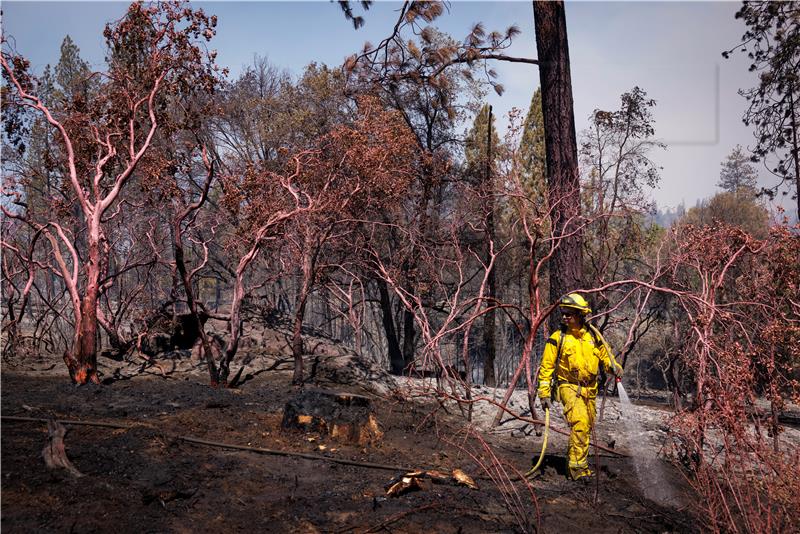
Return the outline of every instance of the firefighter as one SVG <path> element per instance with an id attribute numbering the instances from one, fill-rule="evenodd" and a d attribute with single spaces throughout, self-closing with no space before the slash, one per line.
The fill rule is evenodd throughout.
<path id="1" fill-rule="evenodd" d="M 587 322 L 586 317 L 591 311 L 587 301 L 578 293 L 571 293 L 559 301 L 559 307 L 562 314 L 562 327 L 551 335 L 545 346 L 538 378 L 538 395 L 543 408 L 548 410 L 552 408 L 552 398 L 562 403 L 564 416 L 571 429 L 568 448 L 568 466 L 570 479 L 587 481 L 593 474 L 588 465 L 588 457 L 591 432 L 595 417 L 595 399 L 597 394 L 599 366 L 601 362 L 605 370 L 618 378 L 622 377 L 622 368 L 616 361 L 603 337 L 595 327 Z"/>

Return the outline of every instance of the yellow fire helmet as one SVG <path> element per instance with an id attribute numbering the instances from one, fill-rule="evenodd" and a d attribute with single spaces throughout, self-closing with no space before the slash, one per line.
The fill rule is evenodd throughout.
<path id="1" fill-rule="evenodd" d="M 584 315 L 591 313 L 591 310 L 587 301 L 582 296 L 577 293 L 572 293 L 560 299 L 559 307 L 563 309 L 573 309 L 578 311 Z"/>

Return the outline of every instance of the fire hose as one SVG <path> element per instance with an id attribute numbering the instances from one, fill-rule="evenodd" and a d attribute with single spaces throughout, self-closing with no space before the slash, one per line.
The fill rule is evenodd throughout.
<path id="1" fill-rule="evenodd" d="M 550 414 L 550 409 L 545 406 L 545 427 L 543 439 L 543 443 L 541 451 L 537 462 L 529 471 L 524 474 L 525 479 L 526 478 L 534 474 L 539 468 L 542 464 L 546 449 L 549 430 Z"/>

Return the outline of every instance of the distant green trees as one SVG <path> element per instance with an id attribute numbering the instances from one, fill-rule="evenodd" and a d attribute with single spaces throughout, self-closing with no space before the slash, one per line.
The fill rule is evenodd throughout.
<path id="1" fill-rule="evenodd" d="M 498 194 L 496 179 L 496 161 L 499 149 L 499 139 L 495 126 L 491 106 L 484 105 L 476 117 L 472 127 L 466 138 L 465 153 L 467 174 L 478 184 L 479 196 L 482 201 L 482 218 L 484 229 L 482 257 L 487 266 L 496 245 L 496 198 Z M 484 383 L 492 387 L 496 386 L 495 364 L 496 354 L 496 299 L 497 295 L 496 268 L 491 268 L 487 274 L 486 289 L 486 311 L 483 317 L 483 369 Z"/>
<path id="2" fill-rule="evenodd" d="M 741 145 L 737 145 L 733 150 L 721 164 L 720 178 L 717 184 L 723 191 L 730 192 L 751 192 L 755 195 L 758 175 L 756 170 L 750 163 L 751 159 L 744 152 Z"/>
<path id="3" fill-rule="evenodd" d="M 700 226 L 707 226 L 720 222 L 737 227 L 757 238 L 766 238 L 769 230 L 769 213 L 757 197 L 756 181 L 757 173 L 741 146 L 737 145 L 721 164 L 718 186 L 723 190 L 710 198 L 702 201 L 688 211 L 680 222 Z"/>
<path id="4" fill-rule="evenodd" d="M 541 89 L 537 88 L 533 95 L 524 121 L 522 137 L 520 143 L 520 152 L 523 176 L 522 181 L 530 192 L 531 196 L 543 202 L 546 197 L 546 160 L 545 143 L 544 120 L 542 110 L 542 96 Z"/>
<path id="5" fill-rule="evenodd" d="M 682 222 L 699 226 L 708 226 L 717 222 L 721 222 L 738 227 L 754 237 L 763 238 L 768 234 L 769 224 L 768 211 L 750 194 L 738 192 L 723 191 L 702 202 L 697 206 L 689 209 Z"/>

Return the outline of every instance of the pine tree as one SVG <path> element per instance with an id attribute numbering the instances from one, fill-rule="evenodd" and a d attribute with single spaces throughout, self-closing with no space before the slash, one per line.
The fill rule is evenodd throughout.
<path id="1" fill-rule="evenodd" d="M 472 126 L 466 138 L 465 155 L 468 172 L 470 176 L 476 183 L 480 183 L 486 179 L 486 168 L 487 160 L 491 159 L 491 166 L 496 157 L 500 144 L 499 139 L 494 122 L 494 116 L 492 116 L 491 131 L 491 145 L 487 144 L 488 135 L 487 131 L 490 113 L 490 107 L 488 104 L 483 106 L 475 118 Z M 491 154 L 491 158 L 487 155 L 487 151 Z"/>
<path id="2" fill-rule="evenodd" d="M 89 93 L 91 86 L 91 70 L 88 63 L 80 57 L 80 50 L 68 34 L 62 42 L 60 50 L 60 58 L 54 70 L 54 78 L 58 87 L 57 96 L 63 99 L 64 103 L 74 104 L 77 109 L 84 110 L 89 99 Z"/>
<path id="3" fill-rule="evenodd" d="M 485 231 L 483 256 L 488 263 L 492 243 L 495 239 L 495 205 L 494 164 L 498 154 L 499 142 L 490 106 L 484 105 L 478 114 L 467 139 L 466 152 L 468 174 L 475 178 L 484 199 Z M 494 387 L 496 383 L 494 367 L 496 354 L 495 331 L 495 313 L 492 307 L 496 294 L 496 283 L 495 268 L 488 272 L 486 294 L 488 309 L 483 320 L 483 340 L 484 384 Z"/>
<path id="4" fill-rule="evenodd" d="M 546 2 L 533 2 L 534 22 L 539 65 L 539 76 L 542 89 L 542 109 L 546 134 L 545 138 L 548 184 L 548 203 L 553 209 L 552 218 L 553 232 L 562 240 L 554 251 L 550 265 L 550 301 L 553 301 L 583 285 L 582 232 L 575 226 L 581 214 L 581 205 L 578 160 L 565 8 L 563 0 Z M 558 329 L 560 319 L 557 314 L 551 314 L 549 323 L 552 331 Z"/>
<path id="5" fill-rule="evenodd" d="M 27 148 L 24 163 L 30 177 L 25 184 L 25 196 L 28 214 L 38 220 L 39 214 L 49 212 L 50 207 L 49 202 L 54 188 L 58 187 L 57 173 L 55 173 L 56 149 L 56 144 L 53 140 L 53 134 L 43 117 L 35 116 L 31 122 Z M 37 94 L 42 101 L 48 103 L 52 102 L 55 91 L 51 66 L 47 65 L 37 84 Z"/>
<path id="6" fill-rule="evenodd" d="M 751 193 L 755 192 L 757 177 L 757 171 L 750 163 L 750 159 L 745 154 L 741 146 L 737 145 L 733 150 L 721 164 L 720 179 L 717 186 L 727 192 L 738 193 L 736 192 Z"/>
<path id="7" fill-rule="evenodd" d="M 533 95 L 525 121 L 520 146 L 520 153 L 522 161 L 523 173 L 522 182 L 530 196 L 531 200 L 545 202 L 546 194 L 546 172 L 545 139 L 542 109 L 542 100 L 541 89 L 537 88 Z"/>

